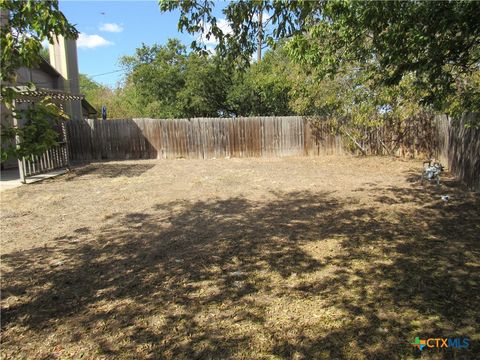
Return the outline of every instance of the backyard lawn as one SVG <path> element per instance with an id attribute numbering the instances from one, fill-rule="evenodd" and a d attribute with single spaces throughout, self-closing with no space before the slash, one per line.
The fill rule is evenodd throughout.
<path id="1" fill-rule="evenodd" d="M 130 161 L 89 164 L 55 179 L 1 192 L 2 359 L 227 359 L 334 359 L 475 358 L 480 351 L 480 196 L 465 190 L 446 175 L 440 187 L 418 183 L 422 162 L 373 157 L 366 158 L 328 156 L 315 158 Z M 416 338 L 469 337 L 469 349 L 425 349 L 421 352 L 410 344 Z M 440 198 L 447 193 L 450 197 L 447 203 Z"/>

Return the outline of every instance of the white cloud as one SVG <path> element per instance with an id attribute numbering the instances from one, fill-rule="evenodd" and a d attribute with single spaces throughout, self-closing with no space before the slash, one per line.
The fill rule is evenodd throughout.
<path id="1" fill-rule="evenodd" d="M 111 42 L 107 40 L 99 35 L 93 34 L 95 35 L 89 35 L 84 33 L 80 33 L 78 38 L 77 41 L 77 46 L 80 48 L 93 48 L 106 46 L 113 45 L 113 42 Z"/>
<path id="2" fill-rule="evenodd" d="M 118 33 L 123 31 L 123 27 L 121 25 L 114 23 L 105 23 L 101 25 L 99 29 L 102 31 L 109 32 Z"/>
<path id="3" fill-rule="evenodd" d="M 205 44 L 206 45 L 217 45 L 219 40 L 212 35 L 211 34 L 210 38 L 207 38 L 207 34 L 210 30 L 212 25 L 208 24 L 207 23 L 204 27 L 204 33 L 200 35 L 199 40 Z M 217 25 L 224 34 L 231 34 L 232 30 L 228 23 L 226 19 L 218 19 L 217 21 Z"/>
<path id="4" fill-rule="evenodd" d="M 218 44 L 218 39 L 211 35 L 210 38 L 207 38 L 207 35 L 211 28 L 211 24 L 206 24 L 204 27 L 204 31 L 197 39 L 202 42 L 208 46 L 214 46 Z M 217 19 L 217 25 L 224 34 L 232 34 L 233 31 L 228 22 L 225 18 Z M 267 12 L 263 12 L 262 17 L 262 22 L 264 25 L 267 24 L 271 16 Z M 253 17 L 253 21 L 258 21 L 258 15 L 254 13 Z"/>
<path id="5" fill-rule="evenodd" d="M 262 23 L 264 24 L 270 19 L 271 15 L 266 12 L 263 12 L 262 15 Z M 253 21 L 256 22 L 258 21 L 258 14 L 254 14 L 252 18 Z"/>

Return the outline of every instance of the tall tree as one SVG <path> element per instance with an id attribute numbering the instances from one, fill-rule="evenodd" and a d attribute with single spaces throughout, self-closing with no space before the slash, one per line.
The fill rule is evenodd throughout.
<path id="1" fill-rule="evenodd" d="M 149 46 L 143 45 L 137 49 L 134 56 L 124 56 L 120 62 L 129 69 L 127 76 L 127 81 L 138 93 L 138 103 L 140 111 L 144 116 L 161 118 L 207 116 L 214 117 L 226 114 L 225 101 L 228 85 L 230 80 L 228 66 L 217 57 L 213 55 L 205 55 L 193 53 L 187 54 L 186 49 L 178 40 L 170 39 L 165 46 L 157 45 Z"/>
<path id="2" fill-rule="evenodd" d="M 368 2 L 334 0 L 314 1 L 241 1 L 229 3 L 222 12 L 232 31 L 228 33 L 223 33 L 213 12 L 215 2 L 202 0 L 182 1 L 159 0 L 161 11 L 179 10 L 179 29 L 191 33 L 204 32 L 204 37 L 213 36 L 219 40 L 218 49 L 227 55 L 248 60 L 255 49 L 259 27 L 255 15 L 262 7 L 269 15 L 269 32 L 264 35 L 271 45 L 283 38 L 289 38 L 288 48 L 291 55 L 299 61 L 315 66 L 317 71 L 324 76 L 336 74 L 344 65 L 355 61 L 370 72 L 370 77 L 380 84 L 392 85 L 399 84 L 404 76 L 416 75 L 415 86 L 428 91 L 421 101 L 436 105 L 438 109 L 445 108 L 445 101 L 449 95 L 465 96 L 461 83 L 478 69 L 480 57 L 480 17 L 475 15 L 480 13 L 480 1 L 456 1 L 434 2 L 408 1 Z M 200 48 L 204 45 L 194 42 L 194 48 Z M 476 104 L 469 110 L 477 110 L 480 105 Z"/>
<path id="3" fill-rule="evenodd" d="M 165 46 L 156 45 L 150 46 L 143 44 L 138 48 L 133 56 L 124 56 L 121 60 L 121 64 L 130 69 L 127 75 L 127 82 L 131 83 L 138 93 L 139 106 L 142 113 L 146 116 L 159 117 L 178 117 L 182 115 L 177 106 L 177 94 L 184 86 L 185 82 L 182 72 L 185 67 L 186 57 L 186 48 L 177 40 L 170 39 Z"/>
<path id="4" fill-rule="evenodd" d="M 294 64 L 289 59 L 282 46 L 266 52 L 262 61 L 254 64 L 244 71 L 235 70 L 228 96 L 228 104 L 234 114 L 242 116 L 282 116 L 291 115 L 293 112 L 290 106 L 292 83 L 288 77 Z"/>

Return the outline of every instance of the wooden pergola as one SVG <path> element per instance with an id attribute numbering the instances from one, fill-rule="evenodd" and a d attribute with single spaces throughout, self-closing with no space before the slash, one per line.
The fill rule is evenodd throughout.
<path id="1" fill-rule="evenodd" d="M 37 88 L 33 89 L 31 87 L 24 85 L 19 86 L 10 86 L 17 94 L 15 101 L 19 103 L 31 103 L 36 102 L 49 96 L 52 100 L 61 101 L 65 101 L 78 100 L 80 101 L 84 99 L 84 95 L 78 94 L 72 94 L 68 92 L 62 90 Z"/>
<path id="2" fill-rule="evenodd" d="M 22 158 L 18 160 L 20 179 L 22 183 L 26 183 L 27 177 L 50 172 L 56 170 L 69 168 L 69 162 L 66 131 L 62 125 L 63 141 L 59 142 L 59 145 L 46 151 L 45 153 L 39 156 L 34 155 L 31 159 Z M 80 101 L 84 99 L 84 96 L 80 94 L 72 94 L 65 91 L 54 89 L 32 88 L 28 86 L 20 85 L 22 86 L 13 86 L 9 87 L 17 94 L 13 102 L 13 108 L 22 103 L 34 103 L 46 98 L 50 98 L 54 102 L 59 102 L 76 100 Z M 20 126 L 18 119 L 13 115 L 13 125 L 16 127 Z M 18 146 L 20 140 L 17 136 L 15 140 Z"/>

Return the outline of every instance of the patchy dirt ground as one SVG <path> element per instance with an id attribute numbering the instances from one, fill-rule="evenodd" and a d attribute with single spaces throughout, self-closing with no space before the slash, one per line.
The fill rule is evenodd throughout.
<path id="1" fill-rule="evenodd" d="M 316 158 L 193 160 L 112 162 L 82 166 L 62 177 L 1 193 L 2 346 L 1 359 L 206 359 L 211 358 L 264 359 L 393 359 L 421 357 L 410 344 L 415 337 L 470 337 L 469 349 L 423 349 L 422 358 L 474 359 L 480 351 L 480 198 L 449 179 L 439 187 L 417 183 L 421 162 L 387 158 L 328 157 Z M 448 202 L 441 201 L 441 194 L 451 195 Z"/>

